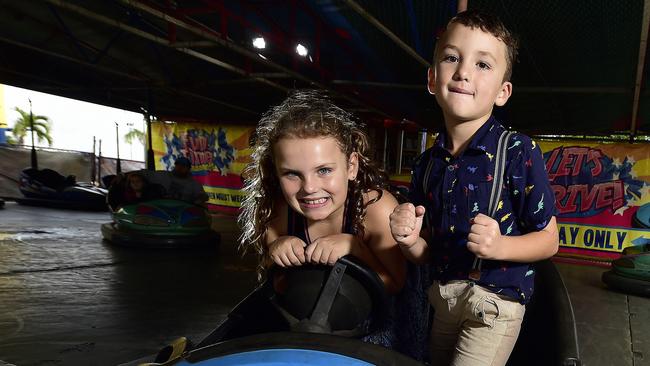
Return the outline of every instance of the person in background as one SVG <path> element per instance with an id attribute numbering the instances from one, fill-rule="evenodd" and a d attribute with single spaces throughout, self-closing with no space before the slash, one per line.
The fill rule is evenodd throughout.
<path id="1" fill-rule="evenodd" d="M 122 206 L 146 201 L 161 198 L 165 195 L 161 191 L 161 187 L 157 187 L 148 183 L 146 179 L 138 172 L 134 172 L 128 174 L 124 180 L 115 181 L 111 186 L 109 190 L 108 201 L 111 209 L 115 210 Z"/>
<path id="2" fill-rule="evenodd" d="M 150 183 L 162 186 L 166 192 L 166 197 L 168 198 L 181 200 L 198 205 L 204 206 L 208 200 L 208 196 L 200 183 L 193 179 L 191 171 L 192 165 L 189 159 L 185 157 L 180 157 L 175 160 L 173 171 L 156 171 L 142 170 L 138 172 L 147 179 Z"/>

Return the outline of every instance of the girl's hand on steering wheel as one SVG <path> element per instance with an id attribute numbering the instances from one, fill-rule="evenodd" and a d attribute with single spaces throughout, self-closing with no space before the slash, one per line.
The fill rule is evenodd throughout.
<path id="1" fill-rule="evenodd" d="M 300 266 L 306 262 L 305 249 L 306 245 L 304 241 L 294 236 L 281 236 L 269 245 L 269 256 L 274 263 L 282 267 Z"/>
<path id="2" fill-rule="evenodd" d="M 315 264 L 321 264 L 334 265 L 339 258 L 351 253 L 353 245 L 358 242 L 358 238 L 351 234 L 335 234 L 319 238 L 313 241 L 305 250 L 306 261 Z"/>

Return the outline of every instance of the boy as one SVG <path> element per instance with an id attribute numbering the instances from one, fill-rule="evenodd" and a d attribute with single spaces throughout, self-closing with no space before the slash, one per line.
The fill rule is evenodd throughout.
<path id="1" fill-rule="evenodd" d="M 527 302 L 532 294 L 534 273 L 530 263 L 552 256 L 558 249 L 558 234 L 554 211 L 554 195 L 550 187 L 539 147 L 527 135 L 513 134 L 507 142 L 503 190 L 494 217 L 487 216 L 499 137 L 506 129 L 491 116 L 494 105 L 504 106 L 513 91 L 509 80 L 517 50 L 516 40 L 497 18 L 475 11 L 460 13 L 451 20 L 436 46 L 433 65 L 428 71 L 428 88 L 442 108 L 446 129 L 440 133 L 432 148 L 423 153 L 415 165 L 412 178 L 410 203 L 399 205 L 390 216 L 391 231 L 405 256 L 412 262 L 431 266 L 434 281 L 428 292 L 429 301 L 435 310 L 431 338 L 431 365 L 505 365 L 517 339 Z"/>

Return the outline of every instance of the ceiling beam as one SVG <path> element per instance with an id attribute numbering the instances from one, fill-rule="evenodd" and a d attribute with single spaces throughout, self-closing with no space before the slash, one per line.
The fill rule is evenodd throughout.
<path id="1" fill-rule="evenodd" d="M 220 60 L 185 47 L 175 47 L 166 39 L 149 33 L 121 22 L 93 12 L 63 0 L 44 0 L 47 2 L 93 20 L 112 26 L 155 43 L 169 47 L 178 51 L 195 57 L 203 60 L 207 62 L 243 76 L 249 77 L 249 73 L 242 69 Z M 284 91 L 289 90 L 281 85 L 263 78 L 254 78 L 263 83 Z"/>
<path id="2" fill-rule="evenodd" d="M 301 74 L 281 65 L 267 59 L 261 58 L 258 54 L 227 39 L 222 38 L 217 32 L 205 26 L 200 27 L 189 23 L 172 15 L 136 0 L 121 0 L 121 2 L 163 20 L 174 24 L 208 40 L 210 40 L 228 49 L 266 66 L 287 74 L 294 78 L 304 82 L 311 86 L 329 91 L 335 96 L 353 103 L 367 108 L 379 115 L 386 117 L 390 117 L 387 113 L 374 107 L 363 101 L 333 89 L 324 84 L 313 80 Z M 64 2 L 61 0 L 45 0 L 47 1 Z"/>
<path id="3" fill-rule="evenodd" d="M 93 63 L 85 61 L 72 57 L 45 50 L 41 47 L 34 46 L 14 40 L 2 37 L 0 37 L 0 41 L 15 46 L 46 55 L 64 60 L 68 62 L 79 64 L 87 67 L 111 74 L 116 75 L 134 80 L 138 80 L 146 83 L 149 79 L 134 76 L 132 74 L 116 70 Z"/>
<path id="4" fill-rule="evenodd" d="M 515 89 L 518 94 L 522 93 L 529 94 L 557 93 L 574 94 L 631 94 L 633 90 L 631 88 L 621 87 L 530 87 L 522 86 Z M 333 80 L 332 84 L 380 88 L 385 88 L 402 89 L 422 91 L 426 90 L 426 83 L 418 84 L 390 83 L 380 82 L 373 82 L 350 80 Z"/>
<path id="5" fill-rule="evenodd" d="M 414 59 L 423 66 L 428 68 L 431 64 L 427 61 L 408 45 L 379 21 L 375 18 L 362 7 L 353 0 L 343 0 L 347 5 L 387 36 Z"/>
<path id="6" fill-rule="evenodd" d="M 4 42 L 16 46 L 26 49 L 70 62 L 78 64 L 107 73 L 137 81 L 147 85 L 150 87 L 159 87 L 163 89 L 169 90 L 212 102 L 232 109 L 248 113 L 252 115 L 259 115 L 259 112 L 253 111 L 249 109 L 226 102 L 205 96 L 200 96 L 197 94 L 183 90 L 173 88 L 161 82 L 156 82 L 150 79 L 143 79 L 130 74 L 118 71 L 105 67 L 71 57 L 48 51 L 38 47 L 33 46 L 20 42 L 0 37 L 0 42 Z M 110 90 L 114 90 L 117 88 L 109 87 Z M 65 84 L 58 82 L 62 85 L 66 85 Z"/>
<path id="7" fill-rule="evenodd" d="M 347 80 L 333 80 L 332 84 L 357 86 L 368 87 L 388 88 L 401 89 L 424 90 L 426 89 L 426 85 L 424 82 L 421 84 L 410 84 L 396 83 L 374 82 L 365 81 Z"/>
<path id="8" fill-rule="evenodd" d="M 640 38 L 638 58 L 636 77 L 634 89 L 634 97 L 632 109 L 632 118 L 630 128 L 630 139 L 632 140 L 636 134 L 637 126 L 637 120 L 640 101 L 640 94 L 642 86 L 644 69 L 647 50 L 647 44 L 648 34 L 650 27 L 650 0 L 644 0 L 643 14 Z"/>
<path id="9" fill-rule="evenodd" d="M 172 47 L 197 48 L 204 47 L 215 47 L 215 43 L 208 41 L 203 41 L 199 40 L 197 41 L 191 41 L 173 42 L 169 45 Z"/>

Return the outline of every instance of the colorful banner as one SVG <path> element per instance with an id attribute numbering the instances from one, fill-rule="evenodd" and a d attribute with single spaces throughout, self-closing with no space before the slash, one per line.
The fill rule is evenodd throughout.
<path id="1" fill-rule="evenodd" d="M 643 244 L 650 241 L 650 231 L 639 223 L 638 217 L 635 219 L 640 207 L 650 203 L 650 145 L 644 144 L 612 143 L 602 143 L 581 141 L 539 142 L 543 151 L 550 182 L 555 193 L 560 235 L 561 252 L 607 258 L 617 257 L 621 250 L 627 246 Z"/>
<path id="2" fill-rule="evenodd" d="M 172 170 L 176 159 L 181 156 L 187 157 L 192 163 L 193 178 L 203 184 L 205 190 L 209 197 L 209 207 L 216 210 L 233 213 L 237 212 L 243 198 L 241 173 L 250 160 L 249 139 L 255 127 L 200 123 L 173 123 L 153 122 L 152 127 L 152 140 L 157 170 Z"/>
<path id="3" fill-rule="evenodd" d="M 6 129 L 8 128 L 8 124 L 6 118 L 7 113 L 6 112 L 6 108 L 4 94 L 4 85 L 0 84 L 0 129 Z"/>

